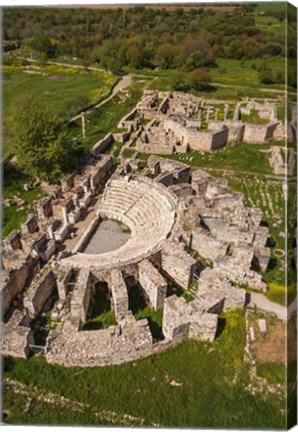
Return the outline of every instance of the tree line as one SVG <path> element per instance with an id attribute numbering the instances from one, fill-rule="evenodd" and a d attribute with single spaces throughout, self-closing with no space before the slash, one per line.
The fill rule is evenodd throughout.
<path id="1" fill-rule="evenodd" d="M 128 8 L 99 9 L 77 8 L 6 8 L 3 15 L 4 39 L 12 39 L 31 43 L 32 48 L 49 56 L 65 55 L 79 58 L 91 63 L 96 62 L 114 72 L 119 72 L 125 65 L 138 69 L 146 68 L 181 69 L 190 71 L 200 67 L 212 65 L 216 58 L 247 59 L 262 58 L 266 55 L 285 55 L 285 38 L 265 33 L 257 25 L 249 7 L 245 5 L 236 7 L 232 12 L 196 7 L 188 11 L 181 8 L 172 10 L 147 8 L 140 6 Z M 282 20 L 282 15 L 278 18 Z"/>

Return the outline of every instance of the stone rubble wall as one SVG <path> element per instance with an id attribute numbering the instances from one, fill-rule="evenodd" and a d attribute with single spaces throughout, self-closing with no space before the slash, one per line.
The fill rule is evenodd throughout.
<path id="1" fill-rule="evenodd" d="M 126 285 L 121 271 L 117 270 L 112 270 L 111 275 L 111 289 L 114 306 L 114 309 L 117 320 L 121 320 L 128 313 L 129 309 L 128 293 Z"/>
<path id="2" fill-rule="evenodd" d="M 56 284 L 56 277 L 52 270 L 51 271 L 47 266 L 41 273 L 37 275 L 26 292 L 24 298 L 24 306 L 28 313 L 30 317 L 35 317 L 41 312 L 44 305 L 48 299 L 49 299 L 57 285 Z"/>
<path id="3" fill-rule="evenodd" d="M 149 298 L 150 304 L 155 310 L 162 308 L 166 297 L 167 287 L 167 283 L 165 279 L 161 275 L 158 271 L 149 260 L 145 260 L 140 262 L 138 266 L 139 272 L 138 279 L 140 284 L 144 290 L 148 298 Z"/>
<path id="4" fill-rule="evenodd" d="M 189 285 L 193 280 L 193 276 L 195 271 L 198 266 L 196 260 L 191 257 L 187 252 L 180 248 L 177 244 L 173 243 L 173 244 L 168 243 L 166 247 L 163 248 L 161 256 L 162 257 L 161 266 L 162 268 L 173 281 L 178 285 L 183 287 L 187 289 Z"/>
<path id="5" fill-rule="evenodd" d="M 247 123 L 245 126 L 244 134 L 243 139 L 244 142 L 251 143 L 261 144 L 273 138 L 274 131 L 278 125 L 279 123 L 277 122 L 275 123 L 267 124 L 263 125 L 251 124 Z"/>
<path id="6" fill-rule="evenodd" d="M 83 269 L 79 272 L 78 279 L 72 294 L 71 301 L 69 318 L 72 325 L 74 329 L 79 330 L 82 323 L 86 321 L 89 307 L 91 298 L 91 275 L 89 270 Z"/>
<path id="7" fill-rule="evenodd" d="M 4 316 L 8 311 L 14 298 L 23 292 L 25 286 L 28 278 L 34 271 L 34 269 L 36 266 L 36 261 L 29 255 L 26 260 L 19 267 L 14 269 L 7 273 L 7 277 L 1 284 L 1 288 L 2 310 Z M 5 274 L 1 275 L 5 277 Z"/>
<path id="8" fill-rule="evenodd" d="M 93 146 L 90 153 L 96 157 L 100 154 L 104 152 L 108 146 L 112 144 L 114 142 L 114 138 L 112 133 L 108 133 L 104 138 L 99 141 Z"/>

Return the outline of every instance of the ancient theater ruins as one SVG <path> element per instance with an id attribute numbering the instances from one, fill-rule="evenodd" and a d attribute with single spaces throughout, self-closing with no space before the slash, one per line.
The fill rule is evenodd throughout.
<path id="1" fill-rule="evenodd" d="M 2 335 L 2 353 L 23 357 L 42 351 L 48 362 L 64 365 L 97 365 L 116 364 L 140 358 L 165 350 L 186 338 L 213 341 L 217 334 L 219 312 L 242 307 L 248 302 L 245 287 L 264 292 L 268 289 L 259 271 L 266 272 L 270 257 L 268 228 L 261 225 L 262 213 L 258 208 L 246 207 L 243 202 L 243 195 L 230 189 L 225 180 L 214 178 L 202 169 L 191 170 L 189 166 L 180 162 L 152 155 L 148 158 L 146 167 L 135 169 L 139 165 L 136 159 L 123 159 L 117 166 L 113 157 L 95 152 L 83 170 L 64 179 L 61 185 L 54 188 L 51 194 L 38 202 L 36 214 L 31 214 L 19 231 L 13 231 L 4 241 L 2 283 L 3 312 Z M 156 336 L 148 319 L 139 317 L 134 313 L 133 300 L 136 294 L 142 297 L 146 307 L 162 312 L 162 325 L 160 335 Z M 113 321 L 100 328 L 85 325 L 102 300 L 107 304 Z M 168 127 L 174 130 L 178 113 L 167 120 Z M 138 109 L 145 105 L 149 103 L 145 97 Z M 162 103 L 167 104 L 166 96 Z"/>

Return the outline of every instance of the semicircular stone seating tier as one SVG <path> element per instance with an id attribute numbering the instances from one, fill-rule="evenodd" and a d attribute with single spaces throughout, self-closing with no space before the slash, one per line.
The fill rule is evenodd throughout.
<path id="1" fill-rule="evenodd" d="M 122 264 L 128 264 L 140 261 L 158 250 L 158 245 L 168 237 L 175 220 L 176 213 L 177 199 L 165 186 L 146 177 L 140 177 L 136 180 L 116 179 L 110 180 L 107 184 L 99 211 L 100 216 L 118 220 L 127 225 L 131 231 L 131 237 L 124 245 L 117 249 L 106 253 L 98 254 L 87 254 L 78 252 L 71 256 L 63 259 L 64 264 L 74 266 L 88 268 L 93 267 L 106 269 L 116 267 Z"/>

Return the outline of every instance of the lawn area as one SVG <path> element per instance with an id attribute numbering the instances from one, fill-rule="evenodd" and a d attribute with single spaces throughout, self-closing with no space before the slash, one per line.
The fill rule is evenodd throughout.
<path id="1" fill-rule="evenodd" d="M 28 176 L 15 169 L 12 165 L 6 163 L 3 167 L 3 199 L 7 200 L 7 199 L 11 200 L 11 206 L 2 205 L 2 236 L 5 237 L 14 229 L 19 229 L 21 223 L 25 221 L 28 213 L 30 212 L 34 212 L 31 206 L 34 201 L 46 195 L 44 193 L 39 187 L 32 187 L 32 189 L 25 191 L 23 185 L 31 183 L 32 179 Z M 19 206 L 16 201 L 17 198 L 24 201 L 23 205 Z"/>
<path id="2" fill-rule="evenodd" d="M 213 344 L 191 340 L 186 341 L 163 353 L 137 361 L 115 366 L 84 368 L 64 368 L 60 366 L 47 364 L 41 356 L 26 360 L 11 358 L 4 358 L 4 376 L 24 383 L 29 391 L 34 385 L 40 391 L 48 392 L 90 405 L 90 409 L 110 410 L 120 415 L 127 414 L 145 419 L 145 426 L 155 423 L 165 427 L 177 427 L 266 428 L 285 428 L 285 419 L 282 413 L 284 402 L 277 395 L 248 393 L 244 388 L 248 381 L 247 366 L 243 361 L 245 338 L 245 326 L 244 311 L 237 310 L 222 315 L 223 323 L 222 332 Z M 16 420 L 16 410 L 12 408 L 16 400 L 7 394 L 4 399 L 4 409 L 10 410 L 11 414 L 7 420 L 13 424 Z M 61 419 L 61 424 L 77 424 L 77 420 L 67 409 Z M 92 413 L 80 421 L 82 425 L 92 424 Z M 28 416 L 20 410 L 17 421 L 28 421 Z M 34 410 L 29 422 L 34 424 L 39 418 L 35 419 Z M 173 380 L 182 385 L 176 386 L 170 385 Z"/>
<path id="3" fill-rule="evenodd" d="M 228 99 L 237 101 L 242 98 L 249 97 L 270 98 L 275 97 L 269 89 L 274 89 L 284 91 L 284 84 L 272 84 L 268 85 L 260 83 L 258 67 L 265 62 L 261 59 L 240 61 L 240 60 L 221 58 L 217 58 L 216 65 L 208 68 L 212 77 L 213 83 L 209 90 L 204 92 L 192 91 L 190 92 L 199 95 L 206 95 L 206 97 Z M 131 72 L 141 76 L 145 76 L 151 79 L 150 88 L 156 90 L 169 91 L 174 90 L 173 85 L 173 78 L 176 74 L 176 70 L 150 69 L 146 69 L 138 70 L 130 68 L 125 68 L 126 72 Z M 266 61 L 266 66 L 274 68 L 284 73 L 285 71 L 285 62 L 284 57 L 272 57 Z M 234 86 L 240 86 L 235 91 L 235 87 L 228 87 L 229 85 Z M 260 89 L 268 89 L 268 92 L 260 91 Z M 290 87 L 290 91 L 294 90 Z"/>
<path id="4" fill-rule="evenodd" d="M 183 154 L 166 155 L 167 158 L 182 161 L 192 166 L 227 169 L 237 171 L 244 171 L 268 174 L 272 174 L 272 170 L 269 164 L 268 156 L 258 150 L 262 149 L 266 149 L 270 147 L 271 144 L 257 145 L 240 142 L 236 147 L 219 149 L 212 153 L 201 153 L 194 151 Z M 138 153 L 137 157 L 146 161 L 149 156 L 148 154 Z M 125 152 L 123 156 L 129 156 L 129 152 Z"/>
<path id="5" fill-rule="evenodd" d="M 4 135 L 3 156 L 6 157 L 8 153 L 13 153 L 14 149 L 13 136 L 11 132 L 12 123 L 12 116 L 15 103 L 21 94 L 32 93 L 48 106 L 55 114 L 63 120 L 67 120 L 74 114 L 78 112 L 82 109 L 108 96 L 117 79 L 110 74 L 94 71 L 79 70 L 74 68 L 64 68 L 59 66 L 49 65 L 40 67 L 35 65 L 26 66 L 14 65 L 2 65 L 3 93 Z"/>
<path id="6" fill-rule="evenodd" d="M 286 13 L 286 9 L 287 5 L 285 2 L 258 2 L 260 3 L 256 3 L 256 5 L 254 8 L 254 12 L 257 13 L 262 13 L 269 14 L 273 12 L 282 12 Z"/>
<path id="7" fill-rule="evenodd" d="M 96 426 L 112 426 L 111 422 L 103 421 L 90 413 L 90 409 L 86 408 L 85 409 L 74 407 L 63 406 L 63 409 L 57 409 L 57 405 L 38 400 L 36 396 L 31 399 L 30 407 L 30 411 L 25 409 L 28 403 L 28 395 L 17 394 L 10 390 L 4 390 L 4 397 L 2 402 L 5 406 L 9 406 L 9 416 L 8 421 L 12 421 L 16 425 L 32 424 L 32 422 L 37 425 L 57 425 L 64 424 L 75 425 L 88 424 Z"/>
<path id="8" fill-rule="evenodd" d="M 95 143 L 104 137 L 108 132 L 117 132 L 117 126 L 120 120 L 133 109 L 142 96 L 142 92 L 146 84 L 146 82 L 134 80 L 133 84 L 127 89 L 120 92 L 108 102 L 96 110 L 86 116 L 86 125 L 87 135 L 85 139 L 82 139 L 81 120 L 76 121 L 69 124 L 69 134 L 72 138 L 76 138 L 85 152 L 89 151 Z"/>

